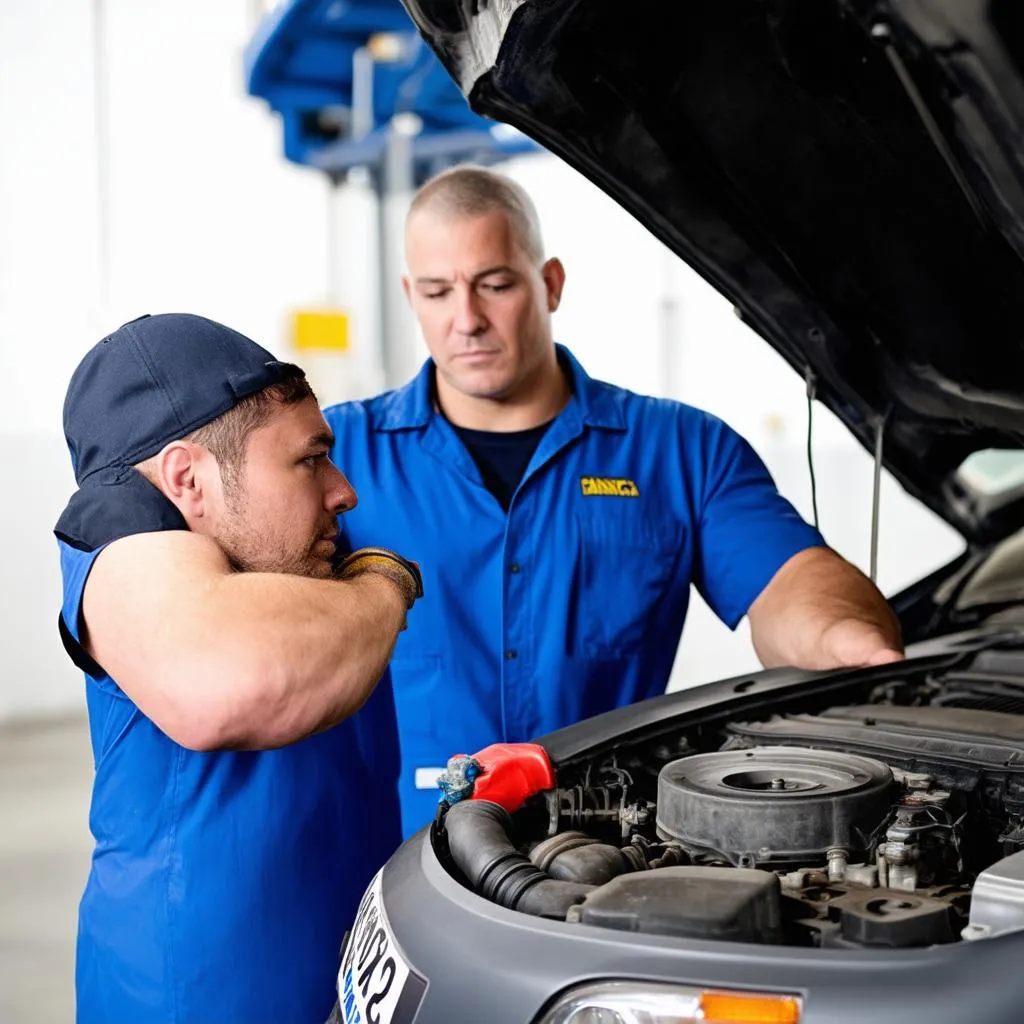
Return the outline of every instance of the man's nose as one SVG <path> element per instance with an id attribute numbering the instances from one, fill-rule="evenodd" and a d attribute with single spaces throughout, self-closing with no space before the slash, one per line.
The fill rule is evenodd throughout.
<path id="1" fill-rule="evenodd" d="M 335 515 L 354 509 L 358 503 L 358 498 L 354 489 L 345 476 L 332 464 L 330 482 L 325 492 L 325 508 Z"/>
<path id="2" fill-rule="evenodd" d="M 455 313 L 453 326 L 456 332 L 463 335 L 474 336 L 482 332 L 487 327 L 487 321 L 482 309 L 479 298 L 474 289 L 467 287 L 454 289 L 455 303 Z"/>

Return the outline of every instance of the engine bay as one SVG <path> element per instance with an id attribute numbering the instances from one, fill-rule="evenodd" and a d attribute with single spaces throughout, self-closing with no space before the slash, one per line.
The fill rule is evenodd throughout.
<path id="1" fill-rule="evenodd" d="M 608 745 L 556 765 L 556 785 L 532 796 L 511 814 L 497 804 L 468 800 L 443 809 L 433 829 L 433 844 L 454 875 L 495 903 L 535 915 L 626 931 L 706 939 L 826 948 L 906 948 L 977 939 L 1024 927 L 1024 686 L 1000 667 L 998 652 L 988 652 L 944 675 L 913 675 L 864 688 L 856 703 L 784 706 L 671 727 L 654 737 Z"/>

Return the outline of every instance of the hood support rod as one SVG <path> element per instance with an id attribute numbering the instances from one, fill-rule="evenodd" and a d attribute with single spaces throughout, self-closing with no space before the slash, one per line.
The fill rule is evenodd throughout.
<path id="1" fill-rule="evenodd" d="M 870 549 L 870 578 L 873 583 L 877 582 L 879 535 L 879 525 L 881 474 L 883 462 L 884 434 L 886 419 L 884 415 L 877 418 L 874 425 L 876 430 L 874 454 L 874 465 L 871 526 Z"/>

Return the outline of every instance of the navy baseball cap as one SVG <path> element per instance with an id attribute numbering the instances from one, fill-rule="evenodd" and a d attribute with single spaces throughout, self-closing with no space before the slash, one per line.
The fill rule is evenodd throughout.
<path id="1" fill-rule="evenodd" d="M 304 376 L 300 367 L 282 361 L 247 337 L 217 322 L 192 314 L 145 315 L 122 326 L 91 348 L 74 372 L 68 388 L 63 411 L 64 431 L 79 488 L 57 523 L 57 537 L 88 550 L 123 535 L 151 530 L 187 528 L 176 509 L 133 468 L 169 443 L 185 437 L 234 407 L 239 401 L 271 385 Z"/>
<path id="2" fill-rule="evenodd" d="M 123 325 L 92 348 L 74 371 L 65 399 L 63 418 L 65 435 L 79 486 L 96 472 L 134 465 L 159 452 L 166 444 L 182 438 L 222 415 L 244 398 L 285 379 L 302 376 L 300 368 L 277 360 L 272 354 L 242 334 L 212 320 L 190 314 L 146 315 Z"/>

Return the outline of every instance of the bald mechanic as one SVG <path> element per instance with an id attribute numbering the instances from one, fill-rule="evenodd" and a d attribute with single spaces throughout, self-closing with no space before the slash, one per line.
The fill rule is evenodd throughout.
<path id="1" fill-rule="evenodd" d="M 591 379 L 567 348 L 553 344 L 551 318 L 560 303 L 566 272 L 557 258 L 545 258 L 536 210 L 519 185 L 487 169 L 459 168 L 431 180 L 415 196 L 406 222 L 406 291 L 432 357 L 409 385 L 371 400 L 335 406 L 325 414 L 337 438 L 332 455 L 365 489 L 364 501 L 341 524 L 348 544 L 356 547 L 373 542 L 407 551 L 416 540 L 430 597 L 400 640 L 391 663 L 403 756 L 400 786 L 405 833 L 430 820 L 438 798 L 435 781 L 449 754 L 476 750 L 494 741 L 519 741 L 666 690 L 693 585 L 730 628 L 748 615 L 757 653 L 764 665 L 821 668 L 881 663 L 902 657 L 898 623 L 880 593 L 859 571 L 835 554 L 780 495 L 753 449 L 722 421 L 678 402 L 643 397 Z"/>
<path id="2" fill-rule="evenodd" d="M 336 515 L 357 505 L 354 490 L 327 457 L 333 440 L 303 373 L 227 327 L 190 315 L 163 315 L 130 322 L 96 345 L 77 368 L 67 393 L 63 423 L 79 486 L 56 526 L 65 591 L 59 625 L 67 651 L 84 671 L 96 775 L 89 823 L 97 844 L 80 908 L 76 980 L 79 1024 L 312 1024 L 329 1014 L 340 942 L 366 883 L 399 841 L 396 777 L 398 756 L 392 697 L 387 682 L 373 692 L 420 586 L 416 567 L 388 551 L 355 551 L 332 577 Z"/>

